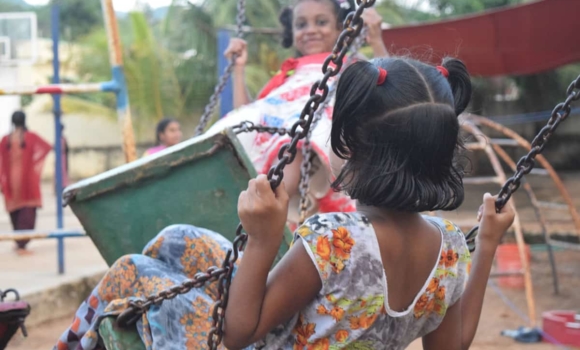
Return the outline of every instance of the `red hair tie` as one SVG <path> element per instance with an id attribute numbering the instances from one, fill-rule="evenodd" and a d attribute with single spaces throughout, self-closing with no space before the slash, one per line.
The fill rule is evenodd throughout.
<path id="1" fill-rule="evenodd" d="M 379 74 L 377 81 L 377 86 L 380 85 L 382 85 L 385 81 L 388 74 L 386 70 L 378 66 Z"/>
<path id="2" fill-rule="evenodd" d="M 450 77 L 449 76 L 449 72 L 445 67 L 441 66 L 436 66 L 436 69 L 439 70 L 442 75 L 446 78 Z"/>

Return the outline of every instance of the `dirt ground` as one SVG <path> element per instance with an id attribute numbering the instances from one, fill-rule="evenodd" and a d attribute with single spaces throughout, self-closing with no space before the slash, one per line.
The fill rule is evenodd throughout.
<path id="1" fill-rule="evenodd" d="M 534 249 L 532 255 L 532 264 L 538 324 L 541 327 L 541 313 L 548 310 L 562 309 L 569 310 L 580 310 L 580 286 L 579 251 L 555 251 L 560 285 L 560 295 L 554 295 L 547 253 L 539 249 Z M 544 343 L 536 344 L 519 344 L 511 339 L 500 336 L 501 331 L 507 329 L 516 329 L 520 326 L 525 326 L 526 322 L 503 301 L 491 285 L 487 291 L 483 313 L 475 341 L 471 349 L 478 350 L 506 349 L 511 350 L 539 350 L 556 349 L 556 346 Z M 72 319 L 72 316 L 29 328 L 29 337 L 25 339 L 19 334 L 15 336 L 7 350 L 45 350 L 50 348 Z M 527 311 L 525 297 L 523 290 L 513 290 L 500 288 L 501 292 L 525 315 Z M 422 348 L 419 343 L 413 343 L 409 349 L 418 350 Z"/>

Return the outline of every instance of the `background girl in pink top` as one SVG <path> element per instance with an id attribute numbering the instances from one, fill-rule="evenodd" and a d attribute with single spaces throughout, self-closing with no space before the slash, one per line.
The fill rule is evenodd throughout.
<path id="1" fill-rule="evenodd" d="M 181 125 L 177 120 L 170 118 L 165 118 L 158 122 L 156 129 L 156 141 L 157 145 L 149 149 L 145 152 L 144 157 L 158 152 L 168 147 L 170 147 L 181 142 L 182 138 Z"/>

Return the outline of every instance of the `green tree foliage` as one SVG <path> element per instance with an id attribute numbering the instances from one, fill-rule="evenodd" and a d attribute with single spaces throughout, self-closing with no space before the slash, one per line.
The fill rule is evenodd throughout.
<path id="1" fill-rule="evenodd" d="M 184 120 L 196 119 L 207 102 L 216 82 L 216 65 L 217 53 L 215 32 L 211 18 L 200 6 L 173 7 L 168 14 L 172 18 L 166 22 L 150 23 L 145 13 L 139 12 L 130 13 L 128 17 L 119 21 L 122 36 L 124 64 L 134 122 L 138 130 L 166 116 L 174 117 Z M 105 29 L 99 28 L 79 41 L 82 53 L 78 60 L 78 71 L 81 82 L 109 81 L 111 77 Z M 114 110 L 115 100 L 111 94 L 92 94 L 78 96 L 86 101 L 104 105 Z M 83 104 L 70 104 L 71 108 L 79 107 L 86 108 Z"/>
<path id="2" fill-rule="evenodd" d="M 396 2 L 389 0 L 384 0 L 377 3 L 375 7 L 377 11 L 382 17 L 384 22 L 389 24 L 393 26 L 402 25 L 407 23 L 406 15 L 404 9 Z"/>
<path id="3" fill-rule="evenodd" d="M 163 23 L 163 30 L 158 34 L 163 47 L 174 54 L 176 58 L 174 67 L 177 81 L 185 100 L 181 109 L 183 114 L 186 111 L 197 112 L 204 106 L 208 99 L 216 82 L 217 62 L 217 38 L 213 18 L 200 6 L 189 5 L 182 7 L 173 6 L 169 11 Z"/>
<path id="4" fill-rule="evenodd" d="M 63 40 L 74 41 L 88 34 L 95 29 L 103 26 L 102 15 L 100 1 L 96 0 L 52 0 L 46 5 L 37 7 L 36 10 L 38 18 L 38 23 L 39 33 L 45 37 L 50 37 L 51 29 L 51 8 L 54 3 L 60 5 L 60 35 Z"/>
<path id="5" fill-rule="evenodd" d="M 29 11 L 32 7 L 26 3 L 22 0 L 2 0 L 4 1 L 0 1 L 0 13 L 5 12 L 16 12 Z"/>
<path id="6" fill-rule="evenodd" d="M 495 8 L 511 5 L 519 4 L 524 2 L 527 0 L 430 0 L 431 5 L 435 10 L 443 16 L 454 15 L 461 15 L 479 12 Z"/>
<path id="7" fill-rule="evenodd" d="M 252 33 L 248 33 L 244 38 L 248 41 L 248 50 L 254 54 L 250 55 L 247 70 L 247 76 L 248 88 L 251 93 L 255 95 L 275 72 L 279 69 L 281 62 L 293 54 L 292 50 L 283 49 L 280 44 L 280 38 L 275 35 L 268 35 Z M 252 0 L 246 2 L 246 25 L 255 28 L 280 28 L 278 17 L 283 7 L 288 6 L 288 1 L 280 0 L 275 1 L 269 0 Z M 215 28 L 230 28 L 235 25 L 238 12 L 237 5 L 238 0 L 227 0 L 220 2 L 209 0 L 205 0 L 203 4 L 203 8 L 214 20 Z"/>

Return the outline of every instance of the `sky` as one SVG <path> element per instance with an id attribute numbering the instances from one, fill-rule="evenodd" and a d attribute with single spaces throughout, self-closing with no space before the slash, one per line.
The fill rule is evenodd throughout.
<path id="1" fill-rule="evenodd" d="M 112 0 L 116 11 L 125 12 L 129 11 L 133 9 L 137 0 Z M 148 0 L 146 1 L 152 8 L 167 6 L 171 4 L 172 0 Z M 24 0 L 28 3 L 34 5 L 41 5 L 45 4 L 49 2 L 49 0 Z"/>

